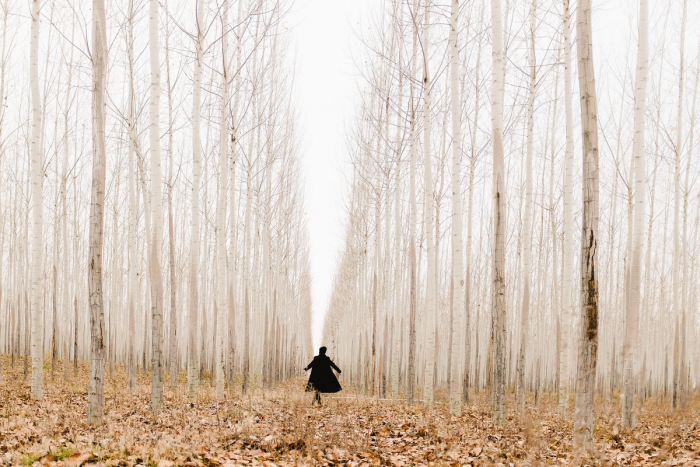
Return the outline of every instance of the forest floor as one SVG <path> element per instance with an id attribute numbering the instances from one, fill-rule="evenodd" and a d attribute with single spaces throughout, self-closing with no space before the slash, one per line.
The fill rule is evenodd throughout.
<path id="1" fill-rule="evenodd" d="M 52 380 L 49 364 L 45 366 L 44 397 L 39 403 L 30 399 L 29 377 L 25 378 L 21 359 L 11 369 L 9 357 L 5 356 L 0 384 L 0 464 L 64 466 L 97 465 L 203 466 L 238 465 L 266 467 L 296 465 L 367 467 L 374 465 L 409 467 L 422 465 L 447 466 L 478 465 L 645 465 L 700 466 L 700 403 L 695 397 L 683 411 L 672 412 L 667 404 L 648 399 L 638 413 L 638 428 L 631 433 L 619 429 L 619 404 L 599 403 L 596 408 L 595 455 L 583 458 L 572 452 L 572 413 L 564 419 L 557 416 L 556 397 L 542 397 L 537 407 L 531 398 L 526 417 L 514 414 L 512 396 L 508 398 L 507 423 L 502 427 L 493 427 L 485 394 L 475 395 L 461 417 L 451 417 L 444 402 L 437 403 L 433 411 L 396 402 L 371 400 L 346 389 L 335 398 L 324 397 L 324 407 L 311 408 L 311 395 L 305 392 L 302 378 L 286 382 L 273 391 L 258 390 L 242 398 L 239 389 L 219 403 L 208 381 L 201 384 L 199 402 L 190 404 L 186 396 L 186 382 L 183 374 L 176 392 L 166 384 L 164 410 L 156 415 L 149 410 L 150 386 L 148 378 L 140 373 L 137 394 L 129 394 L 126 376 L 118 367 L 113 380 L 108 378 L 105 387 L 105 424 L 94 428 L 86 423 L 88 365 L 80 364 L 77 374 L 64 384 L 60 366 Z"/>

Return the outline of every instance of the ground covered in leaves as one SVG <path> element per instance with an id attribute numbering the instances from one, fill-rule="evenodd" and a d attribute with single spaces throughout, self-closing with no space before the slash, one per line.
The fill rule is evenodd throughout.
<path id="1" fill-rule="evenodd" d="M 100 465 L 203 466 L 234 465 L 259 466 L 307 465 L 364 467 L 385 465 L 410 467 L 420 465 L 665 465 L 700 466 L 700 405 L 694 398 L 683 411 L 672 412 L 666 403 L 648 399 L 639 411 L 637 430 L 628 433 L 618 428 L 619 404 L 600 402 L 596 410 L 596 454 L 585 458 L 572 451 L 572 414 L 564 420 L 557 416 L 555 398 L 543 397 L 538 405 L 528 405 L 527 416 L 516 416 L 509 396 L 508 419 L 504 427 L 493 427 L 485 395 L 475 395 L 461 417 L 451 417 L 444 403 L 438 403 L 433 410 L 407 406 L 400 401 L 379 401 L 345 390 L 335 398 L 326 398 L 322 408 L 311 408 L 311 395 L 303 392 L 304 380 L 291 380 L 272 391 L 257 390 L 242 398 L 239 387 L 228 393 L 226 401 L 216 401 L 209 382 L 202 383 L 198 403 L 190 404 L 186 397 L 186 382 L 182 376 L 177 392 L 166 389 L 166 408 L 157 415 L 149 410 L 149 379 L 140 374 L 137 394 L 129 394 L 126 376 L 119 368 L 105 387 L 105 424 L 98 428 L 86 424 L 87 396 L 87 366 L 81 365 L 77 374 L 64 384 L 60 366 L 52 380 L 47 364 L 44 399 L 38 403 L 30 399 L 29 378 L 24 378 L 22 360 L 13 369 L 5 355 L 0 383 L 0 465 L 50 465 L 61 466 Z"/>

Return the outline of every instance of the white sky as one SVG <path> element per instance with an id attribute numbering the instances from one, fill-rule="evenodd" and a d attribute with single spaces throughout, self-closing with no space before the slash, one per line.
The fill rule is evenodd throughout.
<path id="1" fill-rule="evenodd" d="M 362 20 L 368 20 L 371 0 L 297 0 L 288 19 L 293 32 L 293 44 L 296 48 L 296 101 L 301 120 L 303 175 L 305 183 L 305 201 L 310 239 L 310 257 L 312 273 L 313 325 L 314 349 L 321 344 L 323 320 L 327 308 L 342 242 L 345 217 L 344 196 L 346 192 L 347 154 L 345 150 L 345 125 L 353 116 L 355 98 L 358 94 L 357 69 L 351 54 L 363 49 L 355 32 Z"/>

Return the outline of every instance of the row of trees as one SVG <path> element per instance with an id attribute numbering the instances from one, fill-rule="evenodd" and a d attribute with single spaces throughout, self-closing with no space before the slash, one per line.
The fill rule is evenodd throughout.
<path id="1" fill-rule="evenodd" d="M 32 398 L 42 399 L 43 359 L 50 353 L 52 378 L 61 361 L 65 380 L 71 377 L 70 360 L 91 359 L 88 419 L 101 424 L 105 369 L 111 377 L 116 363 L 125 365 L 131 390 L 135 390 L 137 367 L 151 372 L 151 407 L 161 409 L 166 369 L 174 389 L 181 369 L 187 368 L 189 398 L 196 401 L 199 382 L 207 377 L 223 398 L 226 380 L 240 385 L 244 393 L 288 376 L 311 355 L 311 306 L 308 240 L 305 226 L 291 64 L 285 60 L 290 36 L 284 21 L 287 5 L 273 0 L 169 2 L 126 0 L 105 10 L 104 0 L 82 3 L 32 0 L 31 17 L 23 17 L 24 3 L 4 0 L 2 21 L 0 167 L 0 351 L 11 354 L 12 364 L 23 355 L 26 375 L 31 354 Z M 26 61 L 25 38 L 30 52 Z"/>
<path id="2" fill-rule="evenodd" d="M 611 398 L 620 390 L 624 426 L 634 428 L 635 397 L 672 395 L 674 407 L 682 404 L 700 376 L 697 355 L 698 241 L 692 226 L 700 222 L 694 133 L 700 64 L 696 55 L 686 70 L 685 25 L 700 12 L 685 0 L 656 2 L 651 17 L 658 18 L 650 37 L 648 0 L 637 1 L 628 13 L 630 27 L 599 34 L 605 42 L 594 65 L 591 0 L 531 0 L 527 2 L 475 1 L 394 0 L 383 2 L 364 41 L 369 59 L 362 71 L 366 86 L 348 139 L 353 171 L 344 248 L 324 328 L 324 340 L 348 369 L 346 379 L 377 397 L 404 397 L 433 405 L 437 387 L 446 387 L 452 413 L 459 413 L 471 390 L 490 389 L 494 421 L 503 424 L 505 395 L 514 390 L 518 411 L 524 411 L 527 393 L 557 392 L 561 413 L 568 413 L 570 394 L 576 394 L 575 431 L 579 445 L 591 446 L 595 392 Z M 581 107 L 577 118 L 574 102 L 577 96 Z M 656 57 L 649 61 L 649 40 Z M 636 64 L 628 57 L 636 49 Z"/>

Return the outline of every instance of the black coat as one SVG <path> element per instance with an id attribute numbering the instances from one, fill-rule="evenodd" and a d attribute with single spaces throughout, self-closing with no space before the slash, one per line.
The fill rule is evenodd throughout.
<path id="1" fill-rule="evenodd" d="M 316 391 L 323 393 L 334 393 L 338 392 L 342 389 L 332 369 L 335 369 L 339 374 L 342 371 L 332 362 L 328 356 L 324 355 L 317 355 L 305 370 L 312 369 L 306 389 L 307 392 Z"/>

